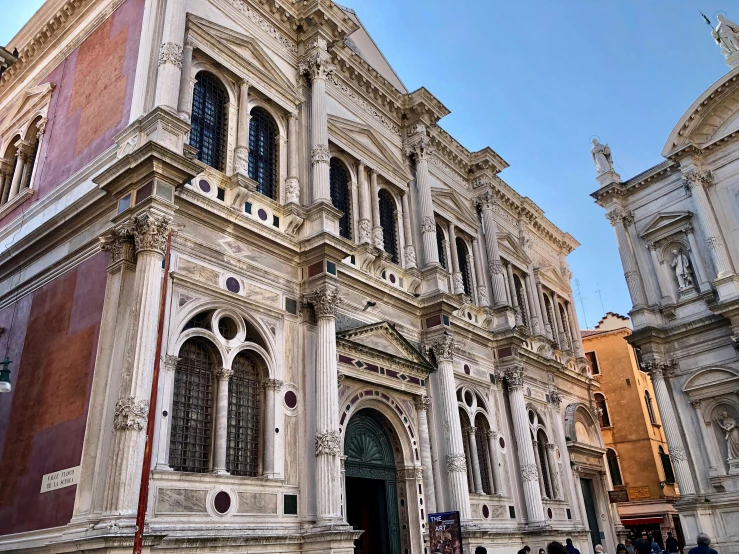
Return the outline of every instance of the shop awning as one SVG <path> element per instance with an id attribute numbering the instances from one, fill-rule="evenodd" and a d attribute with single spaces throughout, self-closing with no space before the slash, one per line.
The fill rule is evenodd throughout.
<path id="1" fill-rule="evenodd" d="M 644 517 L 642 518 L 626 518 L 621 520 L 622 524 L 626 526 L 632 526 L 661 524 L 664 523 L 664 517 Z"/>

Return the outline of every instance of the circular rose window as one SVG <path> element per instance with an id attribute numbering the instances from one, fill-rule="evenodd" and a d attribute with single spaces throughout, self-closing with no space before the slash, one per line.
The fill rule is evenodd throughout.
<path id="1" fill-rule="evenodd" d="M 225 491 L 221 491 L 216 494 L 214 501 L 214 508 L 219 514 L 223 514 L 227 513 L 231 506 L 231 498 L 229 494 Z"/>
<path id="2" fill-rule="evenodd" d="M 285 405 L 290 409 L 294 409 L 297 405 L 297 396 L 295 392 L 289 389 L 284 396 Z"/>
<path id="3" fill-rule="evenodd" d="M 226 281 L 226 286 L 227 290 L 233 293 L 238 293 L 240 290 L 240 285 L 239 281 L 235 278 L 233 277 L 229 277 Z"/>
<path id="4" fill-rule="evenodd" d="M 211 190 L 211 186 L 208 182 L 208 181 L 201 179 L 198 184 L 199 187 L 201 191 L 205 193 L 209 193 Z"/>
<path id="5" fill-rule="evenodd" d="M 218 328 L 219 332 L 224 339 L 229 340 L 235 338 L 238 331 L 237 323 L 231 318 L 227 316 L 225 316 L 219 319 Z"/>

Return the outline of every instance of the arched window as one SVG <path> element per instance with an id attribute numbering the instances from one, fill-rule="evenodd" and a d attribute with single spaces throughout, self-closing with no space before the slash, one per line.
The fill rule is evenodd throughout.
<path id="1" fill-rule="evenodd" d="M 552 330 L 553 335 L 557 335 L 556 334 L 555 328 L 556 330 L 555 314 L 553 310 L 551 302 L 548 296 L 544 293 L 544 301 L 545 307 Z M 554 336 L 555 343 L 559 339 L 555 336 Z"/>
<path id="2" fill-rule="evenodd" d="M 446 250 L 444 246 L 444 236 L 443 232 L 438 224 L 436 226 L 436 233 L 437 251 L 440 265 L 445 269 L 448 269 L 448 266 L 446 254 Z"/>
<path id="3" fill-rule="evenodd" d="M 571 347 L 571 339 L 569 331 L 568 319 L 567 316 L 566 311 L 562 305 L 558 303 L 558 307 L 560 315 L 560 318 L 562 322 L 563 329 L 560 329 L 560 332 L 565 334 L 567 344 L 565 345 L 566 349 Z"/>
<path id="4" fill-rule="evenodd" d="M 655 413 L 651 396 L 648 390 L 644 390 L 644 398 L 646 407 L 650 420 L 653 425 L 657 424 Z"/>
<path id="5" fill-rule="evenodd" d="M 197 159 L 218 170 L 224 171 L 227 127 L 226 105 L 228 96 L 225 88 L 219 79 L 214 75 L 208 72 L 203 71 L 197 74 L 196 81 L 193 92 L 193 97 L 191 121 L 192 127 L 190 134 L 190 145 L 198 150 Z"/>
<path id="6" fill-rule="evenodd" d="M 462 238 L 458 237 L 455 239 L 458 263 L 462 277 L 464 292 L 466 296 L 471 296 L 472 287 L 471 276 L 468 260 L 468 250 L 465 242 Z"/>
<path id="7" fill-rule="evenodd" d="M 484 494 L 492 494 L 492 488 L 491 484 L 492 478 L 492 470 L 489 452 L 488 439 L 489 426 L 486 419 L 482 413 L 478 413 L 475 419 L 476 443 L 480 468 L 482 486 Z"/>
<path id="8" fill-rule="evenodd" d="M 606 454 L 607 462 L 613 486 L 623 486 L 623 480 L 621 474 L 617 453 L 612 449 L 608 448 Z"/>
<path id="9" fill-rule="evenodd" d="M 278 146 L 277 142 L 278 132 L 277 125 L 269 113 L 261 107 L 255 107 L 250 111 L 251 118 L 249 126 L 249 168 L 248 173 L 250 178 L 258 183 L 256 191 L 272 199 L 276 199 L 276 189 L 278 162 Z"/>
<path id="10" fill-rule="evenodd" d="M 462 430 L 462 437 L 463 447 L 467 468 L 467 473 L 468 489 L 470 493 L 475 493 L 473 474 L 471 463 L 471 457 L 468 438 L 471 425 L 466 412 L 461 407 L 459 410 L 460 423 Z"/>
<path id="11" fill-rule="evenodd" d="M 213 416 L 213 379 L 214 361 L 211 349 L 204 340 L 193 338 L 184 343 L 180 351 L 174 379 L 170 448 L 169 457 L 169 464 L 176 471 L 203 473 L 209 471 L 210 465 L 211 443 Z"/>
<path id="12" fill-rule="evenodd" d="M 384 251 L 391 254 L 391 258 L 394 263 L 398 263 L 397 224 L 395 215 L 396 211 L 396 205 L 394 200 L 390 194 L 386 189 L 379 190 L 379 200 L 380 223 L 383 229 Z"/>
<path id="13" fill-rule="evenodd" d="M 658 450 L 663 468 L 666 483 L 672 484 L 675 483 L 674 471 L 671 462 L 670 455 L 665 452 L 663 447 L 659 445 Z"/>
<path id="14" fill-rule="evenodd" d="M 537 433 L 537 444 L 538 454 L 540 461 L 540 466 L 542 473 L 542 478 L 544 486 L 543 494 L 549 498 L 553 498 L 551 481 L 551 477 L 548 465 L 548 461 L 546 449 L 548 442 L 547 438 L 543 430 L 539 429 Z"/>
<path id="15" fill-rule="evenodd" d="M 610 427 L 611 425 L 609 414 L 605 397 L 599 393 L 595 393 L 594 396 L 595 403 L 600 412 L 599 417 L 600 424 L 601 428 L 606 427 Z"/>
<path id="16" fill-rule="evenodd" d="M 260 400 L 260 390 L 257 366 L 252 356 L 245 352 L 240 352 L 234 359 L 232 366 L 233 374 L 229 382 L 228 411 L 228 440 L 226 461 L 227 469 L 231 475 L 248 476 L 257 476 L 259 468 Z"/>
<path id="17" fill-rule="evenodd" d="M 350 227 L 351 215 L 350 209 L 351 207 L 349 186 L 349 174 L 344 163 L 337 158 L 332 157 L 330 161 L 330 193 L 333 206 L 343 213 L 339 221 L 339 232 L 341 237 L 351 239 L 351 225 Z"/>
<path id="18" fill-rule="evenodd" d="M 522 320 L 524 325 L 528 326 L 528 313 L 526 307 L 526 300 L 522 282 L 518 276 L 514 274 L 514 282 L 515 292 L 521 314 Z"/>

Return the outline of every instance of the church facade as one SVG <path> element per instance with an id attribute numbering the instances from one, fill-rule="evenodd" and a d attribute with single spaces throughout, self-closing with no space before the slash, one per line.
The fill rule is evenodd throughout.
<path id="1" fill-rule="evenodd" d="M 614 228 L 627 285 L 634 305 L 630 314 L 634 329 L 628 340 L 638 350 L 641 368 L 650 374 L 681 499 L 675 503 L 687 544 L 694 544 L 698 532 L 706 532 L 720 551 L 735 551 L 739 546 L 739 502 L 736 495 L 739 490 L 739 374 L 738 336 L 739 276 L 738 198 L 739 138 L 739 110 L 737 105 L 739 65 L 737 26 L 721 16 L 713 35 L 725 55 L 730 71 L 707 89 L 685 113 L 670 134 L 662 153 L 665 161 L 626 181 L 613 170 L 610 148 L 594 140 L 593 154 L 600 188 L 591 195 L 607 210 L 607 218 Z"/>
<path id="2" fill-rule="evenodd" d="M 461 518 L 464 551 L 504 552 L 570 537 L 583 553 L 598 544 L 615 551 L 618 516 L 609 501 L 604 448 L 592 393 L 599 387 L 583 354 L 566 257 L 579 244 L 499 177 L 508 164 L 490 148 L 470 152 L 437 124 L 450 111 L 425 88 L 408 91 L 377 49 L 355 13 L 328 0 L 298 2 L 226 0 L 48 0 L 6 49 L 19 49 L 0 77 L 0 343 L 7 350 L 11 391 L 0 396 L 0 549 L 195 552 L 387 552 L 401 554 L 429 552 L 428 515 L 457 510 Z"/>

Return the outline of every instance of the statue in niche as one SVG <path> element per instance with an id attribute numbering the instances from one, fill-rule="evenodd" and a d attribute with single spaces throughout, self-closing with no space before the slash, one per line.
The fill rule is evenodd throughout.
<path id="1" fill-rule="evenodd" d="M 673 259 L 671 263 L 671 267 L 674 268 L 678 282 L 678 286 L 681 291 L 694 286 L 689 258 L 685 255 L 681 249 L 673 249 L 672 251 Z"/>
<path id="2" fill-rule="evenodd" d="M 722 49 L 722 51 L 725 55 L 729 55 L 739 51 L 739 26 L 726 18 L 720 14 L 717 16 L 718 22 L 717 26 L 713 29 L 711 34 L 716 42 Z"/>
<path id="3" fill-rule="evenodd" d="M 593 138 L 592 140 L 593 148 L 590 150 L 595 164 L 598 175 L 612 171 L 613 171 L 613 163 L 610 146 L 601 144 L 597 138 Z"/>
<path id="4" fill-rule="evenodd" d="M 723 406 L 718 409 L 718 417 L 714 417 L 714 420 L 719 427 L 725 432 L 725 438 L 727 445 L 728 457 L 731 459 L 739 458 L 739 428 L 735 419 L 729 416 L 727 409 Z"/>

